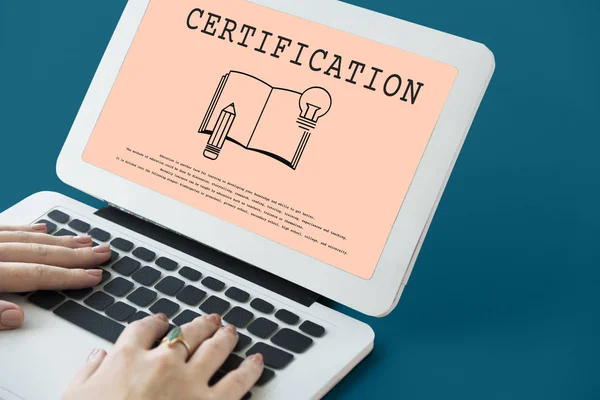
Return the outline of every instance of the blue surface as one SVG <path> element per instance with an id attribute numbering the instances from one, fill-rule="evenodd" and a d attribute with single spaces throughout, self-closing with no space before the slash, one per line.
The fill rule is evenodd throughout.
<path id="1" fill-rule="evenodd" d="M 355 4 L 485 43 L 496 53 L 497 71 L 460 157 L 431 228 L 412 277 L 398 308 L 389 316 L 379 321 L 339 308 L 371 324 L 377 334 L 375 351 L 329 394 L 328 399 L 400 398 L 407 399 L 600 399 L 600 290 L 600 210 L 598 198 L 600 185 L 599 27 L 600 7 L 594 0 L 531 1 L 423 0 L 414 2 L 354 0 Z M 37 0 L 19 1 L 1 0 L 0 9 L 0 168 L 3 172 L 0 187 L 0 209 L 5 209 L 33 192 L 53 189 L 98 207 L 100 203 L 59 182 L 54 171 L 55 160 L 126 1 Z"/>

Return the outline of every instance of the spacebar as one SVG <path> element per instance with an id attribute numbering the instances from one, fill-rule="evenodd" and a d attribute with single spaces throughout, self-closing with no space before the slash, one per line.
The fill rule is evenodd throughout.
<path id="1" fill-rule="evenodd" d="M 76 325 L 96 335 L 113 343 L 115 343 L 125 327 L 118 323 L 83 306 L 70 300 L 63 304 L 54 311 L 55 314 Z"/>

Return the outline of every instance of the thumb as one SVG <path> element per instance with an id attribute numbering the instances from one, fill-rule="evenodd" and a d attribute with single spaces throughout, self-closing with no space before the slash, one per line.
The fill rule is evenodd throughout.
<path id="1" fill-rule="evenodd" d="M 19 328 L 23 322 L 24 318 L 23 312 L 21 308 L 15 304 L 0 300 L 0 331 L 5 330 L 9 330 Z"/>

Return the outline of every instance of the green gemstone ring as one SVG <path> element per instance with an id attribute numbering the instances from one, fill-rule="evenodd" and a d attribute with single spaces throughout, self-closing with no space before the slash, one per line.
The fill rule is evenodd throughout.
<path id="1" fill-rule="evenodd" d="M 189 345 L 184 339 L 182 333 L 181 327 L 177 326 L 171 330 L 168 334 L 161 342 L 161 344 L 166 344 L 170 348 L 176 345 L 175 344 L 179 343 L 183 344 L 187 351 L 189 357 L 191 354 L 191 350 Z"/>

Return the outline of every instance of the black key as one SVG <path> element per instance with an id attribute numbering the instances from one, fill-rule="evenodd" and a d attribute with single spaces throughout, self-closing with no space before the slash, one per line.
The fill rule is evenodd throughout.
<path id="1" fill-rule="evenodd" d="M 96 239 L 100 241 L 105 242 L 109 240 L 111 236 L 110 233 L 98 228 L 93 228 L 89 233 L 89 235 Z"/>
<path id="2" fill-rule="evenodd" d="M 173 319 L 173 323 L 178 326 L 181 326 L 187 323 L 191 322 L 196 318 L 200 316 L 201 315 L 197 313 L 190 310 L 184 310 L 183 312 Z"/>
<path id="3" fill-rule="evenodd" d="M 111 250 L 111 257 L 104 263 L 100 265 L 104 266 L 108 266 L 113 263 L 118 259 L 119 255 L 120 254 L 113 250 Z"/>
<path id="4" fill-rule="evenodd" d="M 212 314 L 214 313 L 222 315 L 229 307 L 230 303 L 215 296 L 212 296 L 206 300 L 199 308 L 207 314 Z"/>
<path id="5" fill-rule="evenodd" d="M 242 398 L 241 400 L 247 400 L 251 399 L 252 395 L 252 393 L 251 392 L 247 392 Z"/>
<path id="6" fill-rule="evenodd" d="M 234 350 L 236 352 L 238 352 L 242 350 L 248 346 L 252 341 L 253 340 L 249 337 L 243 334 L 238 332 L 238 341 Z"/>
<path id="7" fill-rule="evenodd" d="M 180 306 L 175 303 L 163 298 L 157 301 L 150 309 L 151 312 L 155 314 L 159 313 L 163 313 L 169 318 L 171 317 L 179 310 Z"/>
<path id="8" fill-rule="evenodd" d="M 250 304 L 251 307 L 258 311 L 268 314 L 272 313 L 274 310 L 274 306 L 271 304 L 259 298 L 255 298 Z"/>
<path id="9" fill-rule="evenodd" d="M 48 215 L 48 217 L 54 221 L 55 221 L 62 224 L 66 223 L 70 218 L 70 216 L 58 210 L 52 210 Z"/>
<path id="10" fill-rule="evenodd" d="M 235 287 L 230 287 L 225 293 L 226 296 L 232 299 L 243 303 L 249 300 L 250 295 L 246 292 L 242 290 Z"/>
<path id="11" fill-rule="evenodd" d="M 325 332 L 325 329 L 321 326 L 310 321 L 306 321 L 300 325 L 299 329 L 304 332 L 312 336 L 317 337 L 322 337 Z"/>
<path id="12" fill-rule="evenodd" d="M 133 243 L 127 240 L 120 238 L 115 238 L 110 244 L 114 247 L 120 250 L 127 252 L 131 251 L 133 249 L 134 245 Z"/>
<path id="13" fill-rule="evenodd" d="M 214 278 L 210 277 L 206 277 L 202 282 L 203 285 L 215 291 L 221 291 L 224 289 L 225 285 L 224 283 Z"/>
<path id="14" fill-rule="evenodd" d="M 265 318 L 260 317 L 250 324 L 247 329 L 249 332 L 261 338 L 266 338 L 275 332 L 279 325 Z"/>
<path id="15" fill-rule="evenodd" d="M 112 268 L 115 271 L 123 275 L 128 276 L 132 275 L 142 264 L 138 261 L 133 259 L 127 256 L 125 256 L 115 263 Z"/>
<path id="16" fill-rule="evenodd" d="M 143 287 L 139 287 L 132 293 L 127 297 L 128 300 L 141 307 L 145 307 L 152 303 L 157 297 L 157 293 L 153 291 Z"/>
<path id="17" fill-rule="evenodd" d="M 190 280 L 195 282 L 199 280 L 202 276 L 200 272 L 196 270 L 186 266 L 179 270 L 179 274 L 184 277 Z"/>
<path id="18" fill-rule="evenodd" d="M 181 290 L 184 285 L 184 282 L 176 278 L 169 276 L 167 276 L 155 286 L 157 290 L 165 294 L 170 296 L 174 296 L 178 292 Z"/>
<path id="19" fill-rule="evenodd" d="M 96 292 L 83 302 L 96 310 L 102 311 L 112 304 L 114 303 L 114 298 L 107 294 L 102 292 Z"/>
<path id="20" fill-rule="evenodd" d="M 105 311 L 108 316 L 118 321 L 127 321 L 136 311 L 136 309 L 122 302 L 117 302 L 111 306 Z"/>
<path id="21" fill-rule="evenodd" d="M 156 256 L 154 252 L 143 247 L 137 247 L 133 252 L 134 256 L 143 260 L 149 262 L 153 261 Z"/>
<path id="22" fill-rule="evenodd" d="M 55 314 L 76 325 L 106 340 L 115 343 L 124 329 L 124 326 L 79 304 L 69 300 L 63 304 L 54 311 Z"/>
<path id="23" fill-rule="evenodd" d="M 297 353 L 302 353 L 306 351 L 311 345 L 313 343 L 313 339 L 287 328 L 283 328 L 278 332 L 271 338 L 271 342 L 287 350 Z"/>
<path id="24" fill-rule="evenodd" d="M 295 314 L 288 311 L 284 309 L 280 309 L 275 313 L 275 317 L 283 322 L 284 322 L 291 325 L 295 325 L 299 321 L 299 317 Z"/>
<path id="25" fill-rule="evenodd" d="M 227 322 L 239 328 L 243 328 L 251 321 L 254 316 L 254 314 L 240 307 L 234 307 L 227 313 L 223 319 Z"/>
<path id="26" fill-rule="evenodd" d="M 60 293 L 53 291 L 37 291 L 28 298 L 30 302 L 42 308 L 49 310 L 55 307 L 67 298 Z"/>
<path id="27" fill-rule="evenodd" d="M 97 286 L 101 285 L 110 279 L 112 275 L 111 273 L 105 270 L 104 269 L 102 275 L 102 279 L 101 281 Z"/>
<path id="28" fill-rule="evenodd" d="M 236 370 L 241 364 L 244 360 L 243 358 L 235 354 L 230 354 L 225 361 L 219 368 L 220 371 L 226 373 Z"/>
<path id="29" fill-rule="evenodd" d="M 148 266 L 144 266 L 133 274 L 132 279 L 137 282 L 143 285 L 148 286 L 152 286 L 157 282 L 161 275 L 159 271 L 152 268 Z"/>
<path id="30" fill-rule="evenodd" d="M 86 289 L 70 290 L 64 290 L 63 293 L 69 297 L 73 299 L 80 300 L 84 298 L 92 292 L 94 290 L 91 288 L 84 288 Z"/>
<path id="31" fill-rule="evenodd" d="M 63 228 L 54 234 L 54 236 L 60 237 L 63 236 L 77 236 L 77 234 L 69 230 Z"/>
<path id="32" fill-rule="evenodd" d="M 47 234 L 51 234 L 57 229 L 57 225 L 47 220 L 43 219 L 39 221 L 38 220 L 37 224 L 45 224 L 47 229 L 46 232 Z"/>
<path id="33" fill-rule="evenodd" d="M 98 243 L 94 241 L 92 241 L 92 247 L 96 247 L 99 246 L 99 243 Z"/>
<path id="34" fill-rule="evenodd" d="M 178 263 L 172 260 L 165 257 L 159 257 L 155 262 L 155 264 L 164 269 L 169 271 L 173 271 L 177 269 L 178 265 Z"/>
<path id="35" fill-rule="evenodd" d="M 142 311 L 138 311 L 132 315 L 128 320 L 127 322 L 130 324 L 138 320 L 145 318 L 150 315 L 147 313 Z"/>
<path id="36" fill-rule="evenodd" d="M 187 305 L 194 306 L 200 303 L 201 300 L 206 296 L 206 292 L 203 291 L 192 286 L 186 286 L 182 291 L 178 293 L 176 298 Z"/>
<path id="37" fill-rule="evenodd" d="M 269 382 L 275 376 L 275 372 L 267 368 L 264 368 L 262 373 L 259 379 L 256 383 L 255 385 L 258 386 L 263 386 Z"/>
<path id="38" fill-rule="evenodd" d="M 134 284 L 126 279 L 119 277 L 117 277 L 110 282 L 104 286 L 104 291 L 105 291 L 111 294 L 119 297 L 123 296 L 133 288 Z"/>
<path id="39" fill-rule="evenodd" d="M 79 232 L 85 233 L 89 231 L 91 227 L 90 224 L 87 223 L 78 219 L 75 219 L 70 222 L 69 222 L 68 226 Z"/>
<path id="40" fill-rule="evenodd" d="M 269 367 L 277 369 L 281 369 L 285 367 L 293 360 L 294 356 L 291 354 L 281 350 L 273 347 L 264 343 L 257 343 L 245 353 L 248 356 L 258 353 L 262 354 L 264 358 L 264 364 Z"/>
<path id="41" fill-rule="evenodd" d="M 212 386 L 219 382 L 225 375 L 225 373 L 218 371 L 211 377 L 211 378 L 208 383 L 210 387 L 211 386 Z"/>

